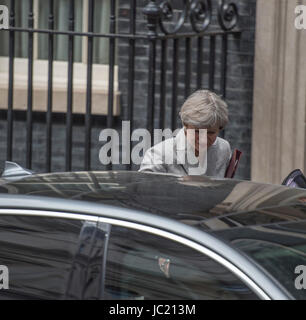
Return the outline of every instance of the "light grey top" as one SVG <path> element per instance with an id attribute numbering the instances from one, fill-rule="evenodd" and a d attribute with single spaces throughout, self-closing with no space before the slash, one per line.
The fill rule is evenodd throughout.
<path id="1" fill-rule="evenodd" d="M 176 136 L 159 143 L 147 150 L 140 166 L 139 171 L 159 172 L 164 173 L 169 173 L 183 176 L 192 174 L 190 170 L 199 164 L 191 165 L 187 161 L 183 164 L 177 159 L 181 159 L 182 153 L 184 154 L 184 159 L 187 152 L 187 146 L 185 134 L 183 129 L 181 129 Z M 207 149 L 207 169 L 200 173 L 207 176 L 212 176 L 220 178 L 224 178 L 225 172 L 231 156 L 231 148 L 229 142 L 219 137 L 218 136 L 213 145 Z M 166 159 L 173 158 L 173 162 L 171 165 Z"/>

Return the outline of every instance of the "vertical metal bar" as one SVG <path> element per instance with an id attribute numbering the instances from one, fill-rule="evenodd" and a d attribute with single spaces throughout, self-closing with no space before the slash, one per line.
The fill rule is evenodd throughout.
<path id="1" fill-rule="evenodd" d="M 127 105 L 128 111 L 128 119 L 130 122 L 130 132 L 134 131 L 133 130 L 133 116 L 134 94 L 134 90 L 135 68 L 135 40 L 130 38 L 129 43 L 129 55 L 128 78 L 128 107 Z M 136 0 L 131 0 L 130 13 L 129 20 L 130 18 L 130 34 L 135 34 L 136 32 Z M 131 170 L 131 164 L 130 164 L 126 167 Z M 131 152 L 131 138 L 130 141 L 130 149 L 129 149 Z"/>
<path id="2" fill-rule="evenodd" d="M 86 104 L 85 127 L 85 161 L 84 170 L 90 170 L 91 156 L 91 123 L 92 101 L 92 76 L 93 54 L 93 37 L 89 35 L 88 39 L 87 58 L 87 83 Z M 94 24 L 94 4 L 95 6 L 94 0 L 89 0 L 88 23 L 88 32 L 93 32 Z"/>
<path id="3" fill-rule="evenodd" d="M 7 123 L 7 157 L 6 155 L 7 160 L 11 161 L 12 159 L 13 133 L 13 104 L 14 82 L 14 67 L 15 45 L 15 31 L 9 31 L 9 75 L 8 96 L 8 100 Z M 10 26 L 15 28 L 15 0 L 11 0 L 10 7 Z"/>
<path id="4" fill-rule="evenodd" d="M 161 60 L 160 81 L 160 107 L 159 124 L 159 128 L 161 129 L 165 128 L 166 124 L 165 123 L 165 109 L 166 101 L 167 83 L 166 79 L 167 71 L 167 40 L 162 40 L 161 43 Z"/>
<path id="5" fill-rule="evenodd" d="M 152 37 L 149 41 L 149 69 L 148 90 L 148 95 L 147 104 L 148 108 L 147 113 L 147 127 L 151 135 L 151 142 L 153 142 L 154 117 L 155 94 L 155 81 L 156 75 L 155 77 L 156 65 L 156 39 Z"/>
<path id="6" fill-rule="evenodd" d="M 154 121 L 154 116 L 155 94 L 155 83 L 156 61 L 156 52 L 157 26 L 161 12 L 161 8 L 157 5 L 155 0 L 151 0 L 143 10 L 143 12 L 147 17 L 148 36 L 149 44 L 149 52 L 148 75 L 148 85 L 147 108 L 147 128 L 151 135 L 151 145 L 154 139 L 153 135 Z"/>
<path id="7" fill-rule="evenodd" d="M 113 127 L 113 121 L 114 91 L 114 76 L 115 54 L 115 38 L 111 37 L 109 41 L 110 42 L 109 49 L 109 73 L 108 100 L 108 106 L 107 125 L 108 129 Z M 116 1 L 111 1 L 110 26 L 110 33 L 113 33 L 112 34 L 116 32 Z M 107 167 L 108 171 L 112 169 L 112 164 L 110 163 Z"/>
<path id="8" fill-rule="evenodd" d="M 227 67 L 227 58 L 228 44 L 227 39 L 228 41 L 227 34 L 223 34 L 222 37 L 222 48 L 221 67 L 221 86 L 220 84 L 221 90 L 221 94 L 223 99 L 227 98 L 226 97 L 226 85 Z M 225 130 L 222 130 L 221 134 L 220 135 L 223 139 L 225 135 Z"/>
<path id="9" fill-rule="evenodd" d="M 201 37 L 199 37 L 197 43 L 198 48 L 197 55 L 197 89 L 201 89 L 202 85 L 202 81 L 203 59 L 203 38 Z"/>
<path id="10" fill-rule="evenodd" d="M 227 38 L 227 34 L 223 34 L 222 37 L 222 46 L 221 69 L 221 94 L 224 100 L 226 97 L 226 84 L 227 66 L 227 53 L 228 47 Z"/>
<path id="11" fill-rule="evenodd" d="M 177 120 L 177 98 L 178 78 L 178 62 L 179 40 L 175 38 L 174 40 L 173 38 L 173 56 L 172 77 L 172 100 L 171 121 L 171 126 L 172 130 L 176 130 Z"/>
<path id="12" fill-rule="evenodd" d="M 27 122 L 26 145 L 26 167 L 30 169 L 32 168 L 32 139 L 33 121 L 32 117 L 33 101 L 33 32 L 29 30 L 28 39 L 28 82 L 27 105 Z M 29 3 L 28 28 L 33 29 L 34 23 L 33 0 L 30 0 Z"/>
<path id="13" fill-rule="evenodd" d="M 133 119 L 133 111 L 134 93 L 134 89 L 135 67 L 135 40 L 130 38 L 129 43 L 129 59 L 128 80 L 128 118 L 131 122 Z M 129 20 L 130 18 L 130 34 L 135 34 L 136 30 L 136 0 L 131 0 L 130 15 Z M 132 129 L 132 124 L 131 126 L 131 131 Z"/>
<path id="14" fill-rule="evenodd" d="M 191 79 L 191 38 L 187 37 L 185 41 L 186 52 L 185 57 L 185 98 L 186 98 L 190 95 Z"/>
<path id="15" fill-rule="evenodd" d="M 54 49 L 54 36 L 50 33 L 48 36 L 48 92 L 47 103 L 46 126 L 46 172 L 51 172 L 51 165 L 52 143 L 52 113 L 53 101 L 52 97 L 53 91 L 53 71 Z M 48 26 L 49 30 L 54 30 L 54 0 L 49 0 L 49 13 Z"/>
<path id="16" fill-rule="evenodd" d="M 67 103 L 66 126 L 66 171 L 71 171 L 72 159 L 72 118 L 73 96 L 73 71 L 74 49 L 74 36 L 69 34 L 68 39 L 68 82 Z M 74 31 L 75 7 L 75 0 L 70 0 L 69 13 L 69 31 Z"/>
<path id="17" fill-rule="evenodd" d="M 214 36 L 210 36 L 210 48 L 209 67 L 209 88 L 210 90 L 214 90 L 215 84 L 214 78 L 215 76 L 215 55 L 216 41 L 216 37 Z"/>

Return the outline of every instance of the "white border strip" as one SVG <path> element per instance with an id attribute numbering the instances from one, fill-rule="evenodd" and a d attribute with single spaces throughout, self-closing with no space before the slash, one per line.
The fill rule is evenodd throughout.
<path id="1" fill-rule="evenodd" d="M 57 212 L 44 210 L 28 209 L 0 209 L 0 215 L 16 215 L 37 216 L 42 216 L 47 217 L 62 218 L 78 220 L 85 220 L 93 222 L 98 222 L 99 218 L 99 217 L 95 216 L 78 214 L 77 213 L 73 213 Z"/>

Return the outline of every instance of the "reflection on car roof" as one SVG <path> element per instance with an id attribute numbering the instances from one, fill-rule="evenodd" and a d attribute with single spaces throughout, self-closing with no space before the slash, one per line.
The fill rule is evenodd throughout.
<path id="1" fill-rule="evenodd" d="M 232 228 L 298 221 L 306 220 L 306 191 L 301 189 L 292 189 L 287 187 L 243 181 L 226 179 L 215 179 L 207 177 L 191 176 L 182 177 L 159 174 L 152 174 L 127 171 L 112 171 L 100 172 L 91 172 L 55 173 L 34 175 L 14 182 L 2 183 L 0 189 L 1 193 L 41 196 L 88 201 L 144 211 L 164 216 L 204 229 L 217 231 Z"/>

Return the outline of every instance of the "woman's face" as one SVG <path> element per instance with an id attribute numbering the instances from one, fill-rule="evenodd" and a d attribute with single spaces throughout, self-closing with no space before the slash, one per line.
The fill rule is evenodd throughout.
<path id="1" fill-rule="evenodd" d="M 213 127 L 207 128 L 207 147 L 210 147 L 215 142 L 218 135 L 220 131 L 220 130 L 219 126 L 215 126 Z"/>
<path id="2" fill-rule="evenodd" d="M 204 128 L 200 128 L 203 129 L 207 129 L 207 148 L 208 148 L 213 145 L 214 141 L 215 142 L 220 130 L 219 126 L 213 126 L 215 127 Z M 199 151 L 199 147 L 200 143 L 199 138 L 199 131 L 200 129 L 193 126 L 189 125 L 185 125 L 186 130 L 191 129 L 195 130 L 195 150 L 198 151 Z M 185 131 L 185 136 L 187 133 L 185 129 Z"/>

